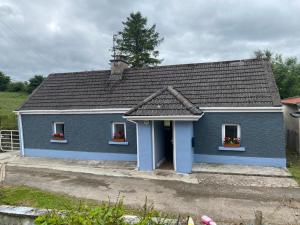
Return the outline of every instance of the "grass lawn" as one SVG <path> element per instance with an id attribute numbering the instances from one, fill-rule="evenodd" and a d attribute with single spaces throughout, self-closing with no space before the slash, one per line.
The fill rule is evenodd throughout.
<path id="1" fill-rule="evenodd" d="M 0 92 L 0 128 L 3 129 L 13 129 L 17 128 L 16 115 L 12 112 L 23 102 L 24 102 L 28 95 L 27 93 L 15 92 Z"/>
<path id="2" fill-rule="evenodd" d="M 1 195 L 0 200 L 0 205 L 3 204 L 9 205 L 24 206 L 40 208 L 56 209 L 61 210 L 68 209 L 72 207 L 76 206 L 82 203 L 89 205 L 96 205 L 97 202 L 84 200 L 80 201 L 80 200 L 70 196 L 43 191 L 39 189 L 23 186 L 6 186 L 6 185 L 1 188 L 0 195 Z"/>
<path id="3" fill-rule="evenodd" d="M 291 151 L 287 151 L 288 168 L 291 173 L 292 174 L 294 178 L 298 183 L 300 186 L 300 156 L 296 153 Z"/>
<path id="4" fill-rule="evenodd" d="M 93 200 L 81 199 L 73 197 L 68 195 L 44 191 L 39 189 L 25 186 L 19 186 L 3 185 L 2 187 L 0 183 L 0 205 L 7 205 L 24 206 L 38 208 L 52 209 L 63 210 L 67 210 L 71 209 L 78 208 L 83 205 L 92 207 L 99 206 L 103 206 L 105 202 L 101 202 Z M 138 208 L 125 207 L 125 214 L 138 215 L 143 215 L 143 208 L 138 209 Z M 170 218 L 175 218 L 175 215 L 168 214 L 167 216 Z M 151 209 L 151 205 L 147 205 L 147 209 Z M 122 200 L 121 196 L 119 200 Z M 112 200 L 117 200 L 116 198 Z"/>

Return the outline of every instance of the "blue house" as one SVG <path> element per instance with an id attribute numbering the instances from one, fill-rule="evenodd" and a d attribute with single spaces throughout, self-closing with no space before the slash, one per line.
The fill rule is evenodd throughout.
<path id="1" fill-rule="evenodd" d="M 93 160 L 117 160 L 136 161 L 139 170 L 150 171 L 160 167 L 173 169 L 178 172 L 189 174 L 192 170 L 192 164 L 200 162 L 209 163 L 256 165 L 282 167 L 286 167 L 283 115 L 280 99 L 270 64 L 263 60 L 252 59 L 246 60 L 136 68 L 129 68 L 123 57 L 117 57 L 111 64 L 111 70 L 51 74 L 29 98 L 26 102 L 17 109 L 19 130 L 21 139 L 21 155 L 26 156 L 48 157 Z"/>

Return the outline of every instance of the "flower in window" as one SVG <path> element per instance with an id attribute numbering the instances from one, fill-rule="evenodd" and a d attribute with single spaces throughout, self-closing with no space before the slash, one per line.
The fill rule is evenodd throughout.
<path id="1" fill-rule="evenodd" d="M 240 144 L 240 138 L 232 137 L 225 137 L 224 140 L 224 145 L 228 145 L 239 146 Z"/>
<path id="2" fill-rule="evenodd" d="M 62 133 L 54 133 L 53 136 L 54 139 L 64 139 L 64 134 Z"/>
<path id="3" fill-rule="evenodd" d="M 120 132 L 115 132 L 114 134 L 114 138 L 120 139 L 121 138 L 125 139 L 125 135 L 123 131 L 118 131 Z"/>

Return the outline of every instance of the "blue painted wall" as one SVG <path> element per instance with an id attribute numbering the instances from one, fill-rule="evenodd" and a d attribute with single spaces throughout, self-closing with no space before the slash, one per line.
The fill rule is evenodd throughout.
<path id="1" fill-rule="evenodd" d="M 26 148 L 25 151 L 25 156 L 36 157 L 42 157 L 63 158 L 67 159 L 88 160 L 111 160 L 132 161 L 137 161 L 137 157 L 136 154 L 130 154 L 114 153 L 98 152 L 76 151 L 55 150 L 43 149 L 32 149 Z"/>
<path id="2" fill-rule="evenodd" d="M 156 167 L 157 165 L 161 160 L 165 158 L 165 147 L 164 130 L 164 122 L 162 121 L 154 121 L 154 128 L 155 152 L 155 163 Z"/>
<path id="3" fill-rule="evenodd" d="M 67 151 L 76 151 L 99 152 L 114 153 L 133 154 L 137 154 L 136 139 L 136 129 L 135 124 L 127 121 L 123 118 L 121 114 L 87 114 L 85 115 L 22 115 L 23 130 L 24 136 L 24 147 L 30 149 L 47 149 Z M 108 143 L 111 139 L 112 130 L 111 129 L 112 122 L 122 122 L 126 122 L 126 126 L 128 145 L 111 145 Z M 69 143 L 64 144 L 58 143 L 50 143 L 52 132 L 52 126 L 54 121 L 65 122 L 65 137 Z"/>
<path id="4" fill-rule="evenodd" d="M 283 113 L 261 113 L 205 113 L 203 117 L 198 121 L 194 123 L 194 131 L 195 143 L 194 152 L 195 154 L 218 155 L 230 156 L 253 157 L 280 158 L 285 158 L 285 149 L 283 117 Z M 218 146 L 222 146 L 222 125 L 227 123 L 232 124 L 240 124 L 241 128 L 241 146 L 246 148 L 244 152 L 224 151 L 218 150 Z"/>
<path id="5" fill-rule="evenodd" d="M 138 122 L 138 133 L 139 145 L 138 147 L 139 151 L 138 155 L 139 159 L 139 170 L 145 171 L 149 171 L 153 170 L 153 162 L 152 143 L 152 122 L 145 122 L 145 123 L 142 121 Z"/>
<path id="6" fill-rule="evenodd" d="M 192 141 L 193 135 L 193 122 L 189 122 L 178 121 L 174 122 L 173 126 L 175 126 L 175 140 L 176 158 L 175 156 L 176 162 L 176 171 L 178 172 L 185 173 L 189 173 L 192 171 L 193 155 Z"/>
<path id="7" fill-rule="evenodd" d="M 275 158 L 259 157 L 255 157 L 235 156 L 213 155 L 203 154 L 194 154 L 194 161 L 197 162 L 211 163 L 226 164 L 235 164 L 248 165 L 263 166 L 282 167 L 286 167 L 286 159 L 284 158 Z"/>

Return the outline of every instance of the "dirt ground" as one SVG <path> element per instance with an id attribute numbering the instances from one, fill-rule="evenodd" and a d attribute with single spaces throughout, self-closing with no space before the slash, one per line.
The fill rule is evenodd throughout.
<path id="1" fill-rule="evenodd" d="M 49 191 L 60 192 L 79 197 L 103 201 L 116 199 L 119 194 L 124 197 L 125 204 L 134 207 L 143 205 L 145 201 L 146 195 L 149 202 L 154 204 L 156 209 L 171 213 L 178 214 L 209 215 L 221 224 L 226 223 L 238 224 L 243 223 L 253 224 L 254 214 L 254 210 L 262 210 L 265 224 L 300 224 L 300 189 L 293 187 L 267 187 L 251 186 L 251 181 L 249 177 L 245 176 L 236 176 L 236 178 L 243 180 L 244 185 L 233 185 L 228 182 L 222 182 L 222 180 L 230 180 L 235 179 L 235 176 L 223 175 L 216 176 L 211 174 L 198 174 L 199 179 L 203 178 L 200 183 L 196 184 L 187 183 L 179 181 L 146 179 L 125 177 L 107 176 L 61 171 L 50 169 L 39 169 L 11 166 L 7 166 L 6 177 L 6 183 L 11 184 L 21 184 L 39 188 Z M 251 177 L 251 179 L 260 179 L 260 177 Z M 215 182 L 215 179 L 220 179 L 220 182 Z M 208 178 L 213 176 L 213 180 Z"/>

